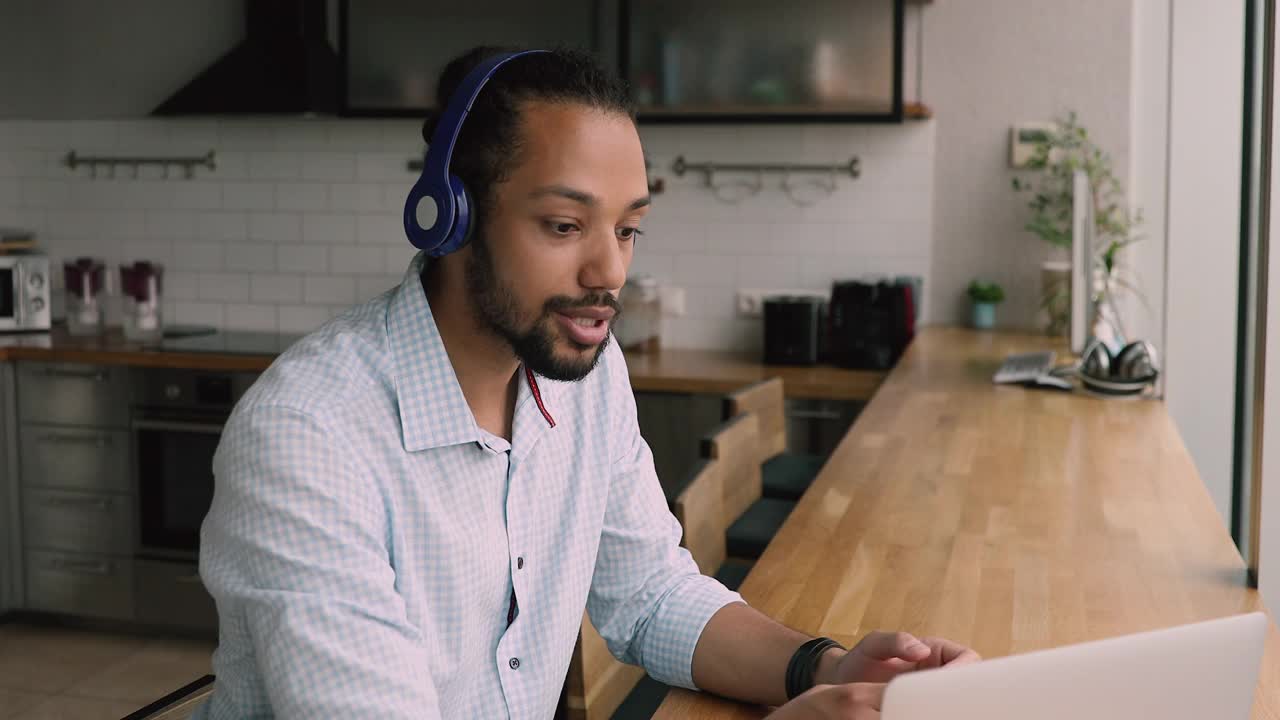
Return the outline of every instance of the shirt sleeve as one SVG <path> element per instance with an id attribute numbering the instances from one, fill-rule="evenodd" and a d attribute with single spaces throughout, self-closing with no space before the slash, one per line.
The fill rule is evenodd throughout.
<path id="1" fill-rule="evenodd" d="M 616 440 L 612 476 L 599 549 L 587 606 L 588 614 L 614 656 L 623 662 L 643 666 L 652 677 L 667 684 L 693 689 L 692 664 L 695 647 L 707 622 L 723 606 L 743 599 L 713 578 L 702 575 L 687 550 L 679 546 L 682 530 L 669 509 L 655 471 L 651 451 L 639 433 L 635 404 L 622 353 L 615 350 L 609 359 L 613 412 L 612 435 Z"/>
<path id="2" fill-rule="evenodd" d="M 387 522 L 375 484 L 353 470 L 343 443 L 311 416 L 287 408 L 256 406 L 236 415 L 228 424 L 214 462 L 216 492 L 201 534 L 201 576 L 217 604 L 224 633 L 244 633 L 255 657 L 257 681 L 228 677 L 228 693 L 239 687 L 260 687 L 275 717 L 439 718 L 438 701 L 421 635 L 408 621 L 386 550 Z M 216 698 L 224 684 L 221 678 L 212 703 L 248 710 L 233 697 Z M 240 698 L 250 706 L 264 698 Z"/>

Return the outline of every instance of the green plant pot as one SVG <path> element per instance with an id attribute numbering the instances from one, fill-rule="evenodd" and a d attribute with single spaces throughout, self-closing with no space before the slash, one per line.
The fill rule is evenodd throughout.
<path id="1" fill-rule="evenodd" d="M 995 315 L 996 305 L 993 303 L 975 302 L 972 305 L 972 324 L 975 329 L 990 329 L 994 327 L 995 323 Z"/>

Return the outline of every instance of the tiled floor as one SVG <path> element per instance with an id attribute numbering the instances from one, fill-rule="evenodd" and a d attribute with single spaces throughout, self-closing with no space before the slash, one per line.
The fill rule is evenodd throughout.
<path id="1" fill-rule="evenodd" d="M 0 624 L 0 720 L 115 720 L 210 672 L 212 642 L 181 639 L 162 639 L 9 623 Z"/>

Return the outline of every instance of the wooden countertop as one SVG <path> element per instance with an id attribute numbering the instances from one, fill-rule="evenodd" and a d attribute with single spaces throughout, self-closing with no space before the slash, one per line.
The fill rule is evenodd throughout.
<path id="1" fill-rule="evenodd" d="M 627 360 L 633 387 L 636 391 L 723 394 L 771 377 L 783 377 L 788 397 L 869 400 L 888 373 L 841 369 L 828 366 L 803 367 L 765 366 L 749 355 L 729 352 L 666 349 L 654 354 L 627 353 Z M 257 372 L 267 369 L 276 354 L 249 354 L 178 352 L 126 342 L 118 328 L 98 337 L 74 337 L 58 326 L 51 333 L 0 335 L 0 360 L 36 360 L 40 361 Z"/>
<path id="2" fill-rule="evenodd" d="M 990 658 L 1265 609 L 1259 593 L 1246 587 L 1246 569 L 1164 406 L 1158 401 L 1108 399 L 991 385 L 990 377 L 1005 354 L 1046 348 L 1044 338 L 933 328 L 924 331 L 876 394 L 743 585 L 740 592 L 753 606 L 795 628 L 851 644 L 872 630 L 885 629 L 944 636 L 969 645 Z M 677 689 L 654 717 L 671 719 L 759 718 L 765 711 Z M 1252 719 L 1280 720 L 1280 634 L 1272 617 Z"/>

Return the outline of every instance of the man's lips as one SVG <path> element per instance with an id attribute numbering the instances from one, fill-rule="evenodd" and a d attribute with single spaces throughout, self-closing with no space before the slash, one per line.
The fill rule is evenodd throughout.
<path id="1" fill-rule="evenodd" d="M 606 307 L 583 307 L 581 308 L 573 308 L 560 311 L 556 311 L 560 314 L 570 318 L 582 318 L 586 319 L 607 321 L 613 318 L 616 313 L 612 308 Z"/>

